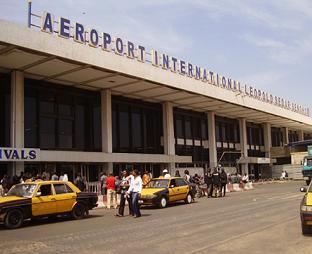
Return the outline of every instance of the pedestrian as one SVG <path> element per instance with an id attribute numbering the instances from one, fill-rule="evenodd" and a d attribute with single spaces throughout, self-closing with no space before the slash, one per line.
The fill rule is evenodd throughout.
<path id="1" fill-rule="evenodd" d="M 220 186 L 220 176 L 218 171 L 217 168 L 215 168 L 213 173 L 212 175 L 212 179 L 213 189 L 214 195 L 216 198 L 219 194 Z"/>
<path id="2" fill-rule="evenodd" d="M 180 174 L 179 170 L 176 170 L 175 175 L 175 177 L 181 177 Z"/>
<path id="3" fill-rule="evenodd" d="M 150 181 L 151 180 L 150 175 L 148 171 L 149 170 L 145 170 L 143 176 L 142 177 L 143 187 L 146 187 Z"/>
<path id="4" fill-rule="evenodd" d="M 7 175 L 5 174 L 2 179 L 1 181 L 2 189 L 3 187 L 3 192 L 4 194 L 8 192 L 10 185 L 9 187 L 10 183 L 9 185 L 9 179 Z"/>
<path id="5" fill-rule="evenodd" d="M 119 186 L 120 188 L 120 192 L 121 196 L 120 199 L 120 203 L 118 211 L 115 216 L 122 217 L 124 216 L 124 212 L 125 204 L 126 200 L 127 200 L 129 208 L 129 215 L 133 215 L 132 206 L 131 202 L 130 195 L 127 195 L 127 191 L 129 188 L 132 177 L 132 175 L 129 175 L 127 171 L 125 170 L 123 171 L 122 172 L 122 178 Z"/>
<path id="6" fill-rule="evenodd" d="M 132 205 L 134 219 L 135 218 L 141 217 L 141 214 L 138 201 L 139 201 L 140 196 L 142 189 L 142 180 L 139 174 L 138 170 L 134 169 L 136 170 L 133 170 L 133 180 L 131 181 L 130 186 L 127 192 L 128 195 L 131 195 L 132 201 Z"/>
<path id="7" fill-rule="evenodd" d="M 170 178 L 171 176 L 166 168 L 165 170 L 164 168 L 163 173 L 163 177 L 166 178 Z"/>
<path id="8" fill-rule="evenodd" d="M 77 176 L 74 182 L 74 184 L 78 187 L 80 191 L 85 191 L 86 185 L 84 180 L 79 173 L 78 175 L 77 173 Z"/>
<path id="9" fill-rule="evenodd" d="M 101 193 L 103 197 L 103 202 L 104 206 L 105 206 L 107 199 L 107 186 L 106 184 L 107 176 L 105 172 L 102 172 L 100 176 L 100 187 Z"/>
<path id="10" fill-rule="evenodd" d="M 191 178 L 188 170 L 185 170 L 184 173 L 184 177 L 183 177 L 187 182 L 191 182 L 190 181 Z"/>
<path id="11" fill-rule="evenodd" d="M 61 180 L 67 182 L 69 180 L 68 177 L 67 173 L 64 173 L 63 178 L 63 180 Z"/>
<path id="12" fill-rule="evenodd" d="M 117 207 L 117 202 L 116 185 L 116 180 L 113 174 L 111 173 L 110 173 L 106 180 L 107 190 L 107 208 L 110 209 L 111 207 L 111 203 L 112 201 L 113 208 L 116 209 Z"/>
<path id="13" fill-rule="evenodd" d="M 224 169 L 223 167 L 221 170 L 220 177 L 220 181 L 221 187 L 220 191 L 220 195 L 221 197 L 223 192 L 223 197 L 225 196 L 226 192 L 226 186 L 228 182 L 227 178 L 227 174 Z"/>
<path id="14" fill-rule="evenodd" d="M 42 176 L 39 174 L 37 174 L 35 178 L 35 181 L 38 182 L 43 181 Z"/>
<path id="15" fill-rule="evenodd" d="M 59 181 L 63 181 L 64 177 L 64 172 L 62 170 L 59 178 Z"/>
<path id="16" fill-rule="evenodd" d="M 212 176 L 211 171 L 210 169 L 206 175 L 205 174 L 204 180 L 207 186 L 207 198 L 213 197 L 212 196 L 213 189 L 212 186 Z"/>
<path id="17" fill-rule="evenodd" d="M 59 179 L 59 178 L 55 171 L 54 171 L 51 177 L 51 180 L 54 181 L 58 181 Z"/>

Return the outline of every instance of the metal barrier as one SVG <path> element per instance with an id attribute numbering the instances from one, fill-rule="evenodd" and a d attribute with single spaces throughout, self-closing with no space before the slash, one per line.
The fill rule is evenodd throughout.
<path id="1" fill-rule="evenodd" d="M 100 183 L 98 182 L 88 182 L 86 185 L 86 191 L 96 193 L 99 195 L 101 194 L 100 185 Z"/>

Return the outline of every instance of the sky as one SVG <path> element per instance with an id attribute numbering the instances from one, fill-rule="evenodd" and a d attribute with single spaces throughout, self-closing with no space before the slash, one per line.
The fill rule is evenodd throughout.
<path id="1" fill-rule="evenodd" d="M 312 109 L 312 92 L 310 76 L 312 69 L 312 1 L 308 0 L 164 0 L 55 0 L 33 0 L 33 13 L 40 14 L 44 11 L 49 11 L 56 17 L 62 16 L 81 23 L 88 27 L 94 28 L 145 46 L 149 49 L 154 49 L 187 61 L 215 72 L 289 100 Z M 0 19 L 9 20 L 27 26 L 27 0 L 0 0 Z"/>

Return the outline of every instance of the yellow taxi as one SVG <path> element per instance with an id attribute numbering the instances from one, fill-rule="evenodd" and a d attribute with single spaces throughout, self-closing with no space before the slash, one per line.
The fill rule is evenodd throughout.
<path id="1" fill-rule="evenodd" d="M 11 229 L 20 227 L 25 219 L 43 217 L 48 217 L 63 214 L 71 214 L 74 219 L 80 219 L 88 215 L 89 210 L 97 206 L 97 197 L 96 193 L 81 192 L 75 185 L 70 182 L 56 181 L 38 181 L 14 185 L 5 196 L 0 198 L 0 221 L 3 222 L 6 227 Z"/>
<path id="2" fill-rule="evenodd" d="M 308 188 L 302 187 L 300 190 L 300 191 L 305 193 L 305 194 L 301 202 L 300 209 L 301 225 L 303 234 L 311 234 L 312 232 L 312 182 L 311 182 Z"/>
<path id="3" fill-rule="evenodd" d="M 189 204 L 192 202 L 193 198 L 192 188 L 187 181 L 180 177 L 171 177 L 169 178 L 156 178 L 152 179 L 146 187 L 142 189 L 140 198 L 139 203 L 142 205 L 156 205 L 161 208 L 165 208 L 168 203 L 179 201 L 185 201 L 185 203 Z"/>

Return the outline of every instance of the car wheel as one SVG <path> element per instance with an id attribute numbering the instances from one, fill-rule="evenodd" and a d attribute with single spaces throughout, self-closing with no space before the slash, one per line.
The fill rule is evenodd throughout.
<path id="1" fill-rule="evenodd" d="M 311 230 L 310 226 L 304 225 L 302 223 L 302 234 L 307 235 L 307 234 L 311 234 Z"/>
<path id="2" fill-rule="evenodd" d="M 161 197 L 159 204 L 160 209 L 161 208 L 165 208 L 167 205 L 167 199 L 165 197 Z"/>
<path id="3" fill-rule="evenodd" d="M 22 225 L 23 221 L 23 215 L 22 211 L 18 209 L 13 209 L 15 210 L 10 210 L 5 217 L 4 223 L 5 227 L 10 228 L 8 229 L 13 229 L 18 228 Z"/>
<path id="4" fill-rule="evenodd" d="M 77 203 L 74 207 L 72 211 L 72 217 L 77 220 L 80 219 L 84 218 L 86 214 L 86 209 L 85 205 L 81 204 L 82 203 Z"/>
<path id="5" fill-rule="evenodd" d="M 188 204 L 192 203 L 192 197 L 190 193 L 188 193 L 185 200 L 185 203 Z"/>

